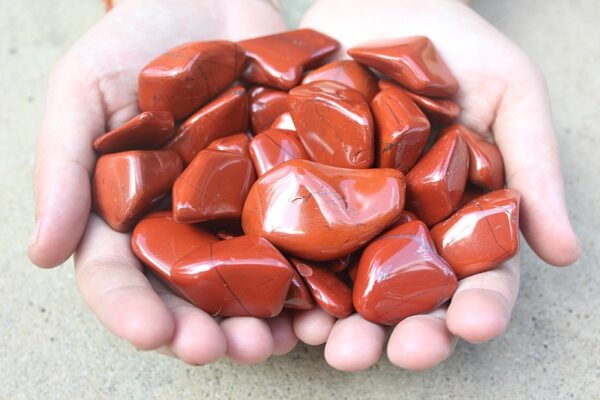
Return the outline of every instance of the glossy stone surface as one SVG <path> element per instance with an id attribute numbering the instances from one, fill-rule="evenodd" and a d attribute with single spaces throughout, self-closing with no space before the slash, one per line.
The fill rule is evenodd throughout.
<path id="1" fill-rule="evenodd" d="M 177 151 L 186 164 L 190 163 L 198 152 L 206 148 L 213 140 L 246 131 L 248 123 L 248 102 L 245 89 L 239 85 L 227 90 L 216 99 L 201 109 L 185 121 L 178 129 L 174 138 L 166 146 Z"/>
<path id="2" fill-rule="evenodd" d="M 408 316 L 432 311 L 450 298 L 456 290 L 457 284 L 456 276 L 450 267 L 436 252 L 427 228 L 421 221 L 413 221 L 389 231 L 376 239 L 366 247 L 361 257 L 353 288 L 353 303 L 356 310 L 363 318 L 376 323 L 388 325 L 395 325 Z"/>
<path id="3" fill-rule="evenodd" d="M 187 117 L 222 91 L 241 75 L 245 62 L 244 50 L 237 43 L 226 41 L 208 41 L 187 43 L 170 50 L 152 61 L 141 70 L 139 77 L 139 106 L 142 111 L 170 111 L 177 120 Z"/>
<path id="4" fill-rule="evenodd" d="M 306 310 L 314 308 L 315 303 L 311 294 L 307 288 L 302 278 L 297 272 L 296 268 L 292 267 L 292 276 L 289 289 L 284 304 L 284 308 L 299 310 Z"/>
<path id="5" fill-rule="evenodd" d="M 244 49 L 249 60 L 243 74 L 243 80 L 260 85 L 264 85 L 284 90 L 288 90 L 299 84 L 304 68 L 312 68 L 339 48 L 339 42 L 319 32 L 309 29 L 299 29 L 279 33 L 272 35 L 241 41 L 239 43 Z"/>
<path id="6" fill-rule="evenodd" d="M 289 112 L 285 112 L 276 118 L 273 122 L 271 126 L 271 129 L 278 129 L 296 131 L 296 128 L 290 113 Z"/>
<path id="7" fill-rule="evenodd" d="M 238 153 L 249 157 L 249 151 L 248 149 L 250 141 L 250 136 L 246 133 L 240 133 L 213 140 L 207 147 L 207 149 Z"/>
<path id="8" fill-rule="evenodd" d="M 404 207 L 405 178 L 401 172 L 391 169 L 358 170 L 337 168 L 303 160 L 291 160 L 277 166 L 257 180 L 247 197 L 242 216 L 243 232 L 262 236 L 287 253 L 304 259 L 316 261 L 327 261 L 342 257 L 360 248 L 397 219 Z"/>
<path id="9" fill-rule="evenodd" d="M 489 142 L 481 136 L 473 132 L 464 126 L 459 124 L 455 124 L 444 129 L 442 133 L 453 131 L 462 136 L 466 143 L 469 151 L 469 181 L 473 184 L 485 190 L 491 191 L 503 188 L 505 179 L 503 159 L 498 148 L 495 144 Z"/>
<path id="10" fill-rule="evenodd" d="M 171 113 L 164 111 L 158 111 L 154 112 L 143 112 L 121 126 L 96 138 L 93 143 L 93 147 L 99 154 L 105 154 L 131 150 L 146 150 L 157 149 L 167 142 L 173 134 L 174 121 Z"/>
<path id="11" fill-rule="evenodd" d="M 387 75 L 411 91 L 422 95 L 434 97 L 451 97 L 458 91 L 458 83 L 446 64 L 436 50 L 433 44 L 426 36 L 414 36 L 400 39 L 386 40 L 368 43 L 349 49 L 348 54 L 354 59 Z"/>
<path id="12" fill-rule="evenodd" d="M 331 271 L 337 273 L 344 271 L 357 257 L 357 252 L 351 253 L 347 255 L 334 260 L 329 261 L 321 263 L 321 265 Z"/>
<path id="13" fill-rule="evenodd" d="M 484 195 L 472 201 L 463 207 L 448 219 L 434 226 L 431 231 L 432 238 L 439 253 L 452 267 L 460 279 L 472 275 L 489 270 L 513 257 L 519 251 L 519 209 L 520 195 L 513 189 L 502 189 Z"/>
<path id="14" fill-rule="evenodd" d="M 194 305 L 212 315 L 229 316 L 251 316 L 267 318 L 277 315 L 282 309 L 288 290 L 292 274 L 291 267 L 285 258 L 266 239 L 255 236 L 241 236 L 203 246 L 190 253 L 174 265 L 171 273 L 173 282 L 184 290 Z"/>
<path id="15" fill-rule="evenodd" d="M 257 134 L 269 129 L 277 117 L 289 110 L 287 98 L 287 92 L 278 90 L 271 89 L 266 87 L 254 87 L 249 92 L 250 119 L 251 121 L 253 132 Z"/>
<path id="16" fill-rule="evenodd" d="M 402 89 L 391 87 L 379 92 L 372 101 L 371 106 L 376 127 L 377 146 L 376 151 L 376 166 L 387 168 L 395 168 L 406 174 L 412 168 L 419 158 L 427 142 L 430 132 L 430 122 L 408 95 Z"/>
<path id="17" fill-rule="evenodd" d="M 293 258 L 291 260 L 296 269 L 305 281 L 309 291 L 316 302 L 324 311 L 337 318 L 344 318 L 348 316 L 352 313 L 352 290 L 338 278 L 335 273 L 321 266 L 317 266 L 309 262 Z"/>
<path id="18" fill-rule="evenodd" d="M 413 221 L 417 221 L 418 219 L 416 215 L 409 211 L 405 210 L 400 214 L 399 218 L 387 229 L 389 230 L 393 229 L 399 226 Z"/>
<path id="19" fill-rule="evenodd" d="M 250 143 L 249 148 L 249 152 L 255 168 L 256 173 L 259 177 L 277 165 L 289 160 L 296 159 L 308 159 L 309 157 L 294 131 L 287 131 L 283 130 L 269 129 L 255 136 Z"/>
<path id="20" fill-rule="evenodd" d="M 330 81 L 317 81 L 294 88 L 289 93 L 290 112 L 300 139 L 311 159 L 324 164 L 345 168 L 368 168 L 373 164 L 374 156 L 373 119 L 368 105 L 361 93 L 340 83 Z"/>
<path id="21" fill-rule="evenodd" d="M 339 60 L 327 64 L 308 73 L 302 80 L 302 84 L 306 84 L 317 81 L 326 80 L 335 81 L 346 85 L 360 92 L 368 103 L 372 100 L 378 90 L 377 79 L 370 70 L 354 60 Z"/>
<path id="22" fill-rule="evenodd" d="M 469 166 L 469 156 L 466 143 L 462 137 L 453 131 L 449 131 L 439 138 L 430 150 L 424 155 L 407 175 L 407 199 L 406 208 L 416 214 L 418 218 L 429 226 L 441 221 L 446 218 L 455 211 L 462 197 L 466 184 Z"/>
<path id="23" fill-rule="evenodd" d="M 405 92 L 425 114 L 429 118 L 430 122 L 443 125 L 446 125 L 452 122 L 460 113 L 460 106 L 455 102 L 449 99 L 436 99 L 424 96 L 405 90 Z M 391 87 L 402 87 L 388 80 L 379 80 L 379 86 L 380 90 Z"/>
<path id="24" fill-rule="evenodd" d="M 168 192 L 182 169 L 182 163 L 177 153 L 169 150 L 158 150 L 156 151 L 130 151 L 105 155 L 100 157 L 96 164 L 92 185 L 93 208 L 115 231 L 124 232 L 130 230 L 143 214 L 159 203 Z"/>
<path id="25" fill-rule="evenodd" d="M 240 217 L 246 196 L 256 178 L 252 163 L 248 157 L 237 153 L 206 149 L 199 153 L 178 178 L 173 186 L 173 215 L 177 222 L 191 223 L 217 219 Z"/>

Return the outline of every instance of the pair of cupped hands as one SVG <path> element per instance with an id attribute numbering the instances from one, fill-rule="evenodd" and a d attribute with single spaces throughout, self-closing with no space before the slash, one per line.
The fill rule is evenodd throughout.
<path id="1" fill-rule="evenodd" d="M 77 284 L 87 304 L 109 331 L 140 349 L 159 351 L 195 365 L 211 363 L 224 356 L 248 365 L 291 351 L 299 340 L 311 345 L 325 344 L 325 359 L 335 369 L 353 371 L 367 368 L 378 361 L 387 341 L 387 358 L 398 367 L 417 370 L 431 368 L 450 356 L 459 338 L 475 344 L 488 341 L 505 332 L 518 294 L 520 261 L 518 256 L 493 270 L 462 279 L 450 304 L 427 314 L 408 317 L 393 328 L 373 324 L 357 314 L 337 320 L 317 307 L 310 311 L 285 312 L 269 320 L 250 317 L 214 318 L 173 294 L 144 270 L 130 249 L 130 235 L 114 231 L 91 210 L 90 178 L 97 158 L 91 144 L 95 137 L 119 126 L 137 114 L 137 75 L 146 63 L 167 50 L 185 42 L 219 39 L 241 40 L 286 30 L 282 15 L 266 0 L 122 0 L 71 48 L 54 69 L 50 80 L 45 115 L 38 141 L 35 170 L 36 223 L 28 256 L 34 264 L 46 268 L 57 266 L 74 254 Z M 508 186 L 521 192 L 521 229 L 531 248 L 545 261 L 554 265 L 568 265 L 577 260 L 581 251 L 567 215 L 556 141 L 545 80 L 536 65 L 516 46 L 471 9 L 458 0 L 386 0 L 370 1 L 318 0 L 303 18 L 300 26 L 314 28 L 342 42 L 341 58 L 348 47 L 370 40 L 422 35 L 429 36 L 458 80 L 461 89 L 455 98 L 463 110 L 458 121 L 481 135 L 493 137 L 504 158 Z"/>

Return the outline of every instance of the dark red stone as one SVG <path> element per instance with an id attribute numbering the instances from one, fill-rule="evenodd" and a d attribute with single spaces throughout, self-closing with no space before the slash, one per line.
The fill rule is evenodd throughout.
<path id="1" fill-rule="evenodd" d="M 269 129 L 255 136 L 250 143 L 249 148 L 249 152 L 256 171 L 259 177 L 277 165 L 289 160 L 296 159 L 307 159 L 309 158 L 298 138 L 296 132 L 283 130 Z"/>
<path id="2" fill-rule="evenodd" d="M 210 149 L 238 153 L 249 157 L 249 152 L 248 148 L 250 141 L 250 136 L 246 133 L 240 133 L 213 140 L 207 147 L 207 149 Z"/>
<path id="3" fill-rule="evenodd" d="M 265 87 L 254 87 L 249 92 L 250 118 L 254 133 L 257 134 L 269 129 L 277 117 L 288 110 L 287 92 L 272 89 Z"/>
<path id="4" fill-rule="evenodd" d="M 374 74 L 367 68 L 355 61 L 351 60 L 339 60 L 327 64 L 319 68 L 308 73 L 302 80 L 302 84 L 306 84 L 317 81 L 326 80 L 335 81 L 346 85 L 360 92 L 369 104 L 378 91 L 377 79 Z"/>
<path id="5" fill-rule="evenodd" d="M 295 268 L 292 268 L 292 276 L 289 288 L 283 308 L 299 310 L 306 310 L 314 308 L 314 301 L 303 280 Z"/>
<path id="6" fill-rule="evenodd" d="M 296 131 L 296 129 L 292 118 L 290 113 L 289 112 L 285 112 L 276 118 L 271 126 L 271 129 L 276 129 Z"/>

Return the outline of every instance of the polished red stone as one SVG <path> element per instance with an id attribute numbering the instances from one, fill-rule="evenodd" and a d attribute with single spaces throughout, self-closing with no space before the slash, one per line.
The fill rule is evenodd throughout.
<path id="1" fill-rule="evenodd" d="M 278 250 L 265 239 L 257 236 L 241 236 L 200 247 L 184 257 L 175 264 L 171 271 L 172 281 L 183 289 L 194 305 L 212 315 L 229 316 L 250 316 L 268 318 L 279 314 L 283 307 L 292 276 L 291 266 Z"/>
<path id="2" fill-rule="evenodd" d="M 377 145 L 376 152 L 376 163 L 378 167 L 395 168 L 406 174 L 412 168 L 419 158 L 427 142 L 430 132 L 430 122 L 408 95 L 402 89 L 391 87 L 379 92 L 372 101 L 371 106 L 376 126 Z"/>
<path id="3" fill-rule="evenodd" d="M 149 112 L 141 113 L 121 126 L 96 138 L 93 143 L 93 147 L 99 154 L 105 154 L 131 150 L 150 150 L 159 148 L 169 140 L 173 134 L 174 121 L 171 113 L 164 111 Z"/>
<path id="4" fill-rule="evenodd" d="M 287 90 L 291 89 L 299 83 L 305 68 L 312 68 L 339 48 L 339 42 L 319 32 L 309 29 L 299 29 L 242 41 L 238 43 L 244 48 L 249 61 L 243 75 L 244 80 L 257 84 Z"/>
<path id="5" fill-rule="evenodd" d="M 431 311 L 443 304 L 453 295 L 457 286 L 457 279 L 451 268 L 436 252 L 427 227 L 421 221 L 413 221 L 389 231 L 377 238 L 366 247 L 361 257 L 353 288 L 353 303 L 356 310 L 363 318 L 379 324 L 394 325 L 409 316 Z"/>
<path id="6" fill-rule="evenodd" d="M 334 260 L 321 263 L 322 266 L 333 272 L 338 273 L 343 271 L 347 269 L 357 257 L 357 252 L 355 253 L 351 253 L 339 258 Z"/>
<path id="7" fill-rule="evenodd" d="M 306 84 L 317 81 L 326 80 L 335 81 L 346 85 L 360 92 L 368 103 L 372 100 L 378 90 L 377 80 L 374 74 L 370 70 L 354 60 L 339 60 L 327 64 L 319 68 L 308 73 L 302 80 L 302 84 Z"/>
<path id="8" fill-rule="evenodd" d="M 283 113 L 288 112 L 288 108 L 287 92 L 272 89 L 265 87 L 254 87 L 249 92 L 250 118 L 254 133 L 257 134 L 269 129 L 277 117 Z"/>
<path id="9" fill-rule="evenodd" d="M 242 224 L 244 232 L 265 237 L 283 251 L 304 259 L 316 261 L 327 261 L 342 257 L 360 248 L 397 219 L 404 207 L 405 178 L 401 172 L 391 169 L 377 169 L 361 170 L 337 168 L 303 160 L 291 160 L 277 166 L 256 181 L 247 198 L 242 215 Z"/>
<path id="10" fill-rule="evenodd" d="M 415 36 L 398 39 L 373 42 L 349 49 L 348 54 L 354 59 L 387 75 L 411 91 L 422 95 L 434 97 L 451 97 L 458 91 L 458 83 L 446 64 L 436 50 L 433 44 L 426 36 Z"/>
<path id="11" fill-rule="evenodd" d="M 321 266 L 317 266 L 309 262 L 293 258 L 291 258 L 292 263 L 304 280 L 312 296 L 316 302 L 324 311 L 337 318 L 344 318 L 350 315 L 353 311 L 352 304 L 352 290 L 338 278 L 335 273 Z"/>
<path id="12" fill-rule="evenodd" d="M 93 209 L 115 230 L 121 232 L 126 232 L 147 212 L 161 201 L 169 191 L 175 180 L 182 170 L 182 163 L 177 153 L 169 150 L 159 150 L 155 151 L 130 151 L 105 155 L 100 157 L 96 164 L 92 186 Z"/>
<path id="13" fill-rule="evenodd" d="M 487 141 L 486 139 L 470 130 L 462 125 L 455 124 L 444 129 L 443 132 L 453 131 L 462 136 L 466 143 L 469 151 L 469 181 L 473 184 L 485 190 L 496 190 L 504 187 L 505 180 L 503 159 L 497 146 Z"/>
<path id="14" fill-rule="evenodd" d="M 469 164 L 469 156 L 467 146 L 463 138 L 454 131 L 449 131 L 439 138 L 430 150 L 424 155 L 407 175 L 407 199 L 406 208 L 416 214 L 418 218 L 429 226 L 441 221 L 446 218 L 455 211 L 463 195 L 467 179 Z"/>
<path id="15" fill-rule="evenodd" d="M 227 41 L 209 41 L 205 42 L 195 42 L 182 45 L 170 50 L 153 60 L 141 70 L 139 77 L 139 106 L 142 111 L 170 111 L 177 120 L 186 117 L 213 98 L 241 75 L 245 62 L 244 50 L 237 44 Z"/>
<path id="16" fill-rule="evenodd" d="M 368 168 L 372 165 L 374 160 L 373 119 L 368 105 L 361 93 L 340 83 L 330 81 L 318 81 L 294 88 L 289 93 L 290 112 L 300 139 L 311 159 L 321 163 L 333 166 L 347 168 Z"/>
<path id="17" fill-rule="evenodd" d="M 213 140 L 207 147 L 208 149 L 231 152 L 238 153 L 249 157 L 249 151 L 248 149 L 250 141 L 250 136 L 246 133 L 240 133 Z"/>
<path id="18" fill-rule="evenodd" d="M 174 138 L 168 143 L 166 147 L 176 150 L 186 164 L 190 163 L 198 152 L 206 148 L 213 140 L 246 131 L 248 123 L 248 101 L 244 87 L 236 86 L 226 91 L 213 101 L 201 109 L 185 121 L 178 129 Z"/>
<path id="19" fill-rule="evenodd" d="M 405 92 L 425 114 L 429 119 L 433 123 L 444 125 L 451 123 L 460 113 L 460 106 L 455 102 L 449 99 L 435 99 L 424 96 L 405 90 Z M 382 90 L 391 87 L 395 87 L 402 88 L 397 84 L 387 80 L 379 80 L 378 84 L 381 91 Z"/>
<path id="20" fill-rule="evenodd" d="M 283 130 L 269 129 L 255 136 L 250 143 L 249 148 L 249 152 L 256 171 L 259 177 L 277 165 L 289 160 L 296 159 L 308 159 L 309 157 L 294 131 L 287 131 Z"/>
<path id="21" fill-rule="evenodd" d="M 278 129 L 296 131 L 296 128 L 290 113 L 289 112 L 285 112 L 275 119 L 272 124 L 270 128 L 273 129 Z"/>
<path id="22" fill-rule="evenodd" d="M 519 205 L 520 195 L 513 189 L 502 189 L 484 195 L 472 201 L 463 207 L 448 219 L 434 226 L 431 230 L 431 234 L 439 253 L 452 267 L 460 279 L 472 275 L 489 270 L 512 258 L 519 250 Z"/>
<path id="23" fill-rule="evenodd" d="M 256 178 L 252 162 L 248 157 L 236 153 L 205 149 L 196 156 L 192 162 L 177 179 L 173 187 L 173 214 L 176 221 L 188 223 L 227 218 L 236 218 L 241 216 L 242 210 L 247 194 Z"/>
<path id="24" fill-rule="evenodd" d="M 467 183 L 462 197 L 457 207 L 457 208 L 461 208 L 468 203 L 477 198 L 481 196 L 486 193 L 482 189 L 473 185 L 469 183 Z"/>
<path id="25" fill-rule="evenodd" d="M 314 308 L 315 303 L 311 294 L 307 288 L 302 278 L 298 273 L 296 269 L 292 267 L 292 276 L 289 288 L 283 308 L 299 310 L 308 310 Z"/>
<path id="26" fill-rule="evenodd" d="M 417 221 L 418 219 L 416 215 L 409 211 L 405 210 L 400 214 L 399 218 L 387 229 L 389 230 L 393 229 L 399 226 L 413 221 Z"/>

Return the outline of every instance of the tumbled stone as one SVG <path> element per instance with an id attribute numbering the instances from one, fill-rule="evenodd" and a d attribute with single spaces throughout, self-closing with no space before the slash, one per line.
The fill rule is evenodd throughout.
<path id="1" fill-rule="evenodd" d="M 389 230 L 393 229 L 399 226 L 413 221 L 417 221 L 418 219 L 416 215 L 409 211 L 405 210 L 400 214 L 399 218 L 387 229 Z"/>
<path id="2" fill-rule="evenodd" d="M 404 206 L 405 179 L 402 173 L 393 169 L 373 169 L 363 170 L 336 168 L 304 160 L 291 160 L 277 166 L 257 180 L 250 191 L 242 215 L 242 225 L 245 233 L 262 236 L 287 253 L 307 260 L 326 261 L 342 257 L 360 248 L 397 219 Z"/>
<path id="3" fill-rule="evenodd" d="M 177 120 L 187 117 L 214 97 L 238 78 L 242 73 L 245 63 L 244 51 L 237 43 L 226 41 L 191 42 L 174 48 L 156 58 L 143 68 L 139 76 L 139 106 L 142 111 L 170 111 Z"/>
<path id="4" fill-rule="evenodd" d="M 353 303 L 356 310 L 363 318 L 376 323 L 388 325 L 395 325 L 408 316 L 432 311 L 448 300 L 456 290 L 457 284 L 456 276 L 450 267 L 436 252 L 427 228 L 421 221 L 414 221 L 402 225 L 381 235 L 366 247 L 361 257 L 355 279 L 353 293 Z"/>
<path id="5" fill-rule="evenodd" d="M 248 149 L 250 141 L 250 136 L 246 133 L 240 133 L 236 134 L 217 139 L 211 142 L 207 147 L 207 149 L 210 149 L 238 153 L 249 157 L 249 151 Z"/>
<path id="6" fill-rule="evenodd" d="M 266 87 L 254 87 L 249 92 L 249 98 L 250 116 L 253 132 L 257 134 L 269 129 L 277 117 L 289 110 L 287 96 L 287 92 L 278 90 L 271 89 Z"/>
<path id="7" fill-rule="evenodd" d="M 434 226 L 431 231 L 432 238 L 439 253 L 452 267 L 460 279 L 491 269 L 515 256 L 519 249 L 519 207 L 520 195 L 513 189 L 502 189 L 484 195 L 472 201 L 463 207 L 448 219 Z"/>
<path id="8" fill-rule="evenodd" d="M 346 85 L 360 92 L 369 104 L 378 91 L 377 80 L 375 76 L 370 70 L 354 60 L 339 60 L 327 64 L 308 73 L 302 80 L 302 84 L 307 84 L 312 82 L 324 80 L 335 81 Z"/>
<path id="9" fill-rule="evenodd" d="M 284 304 L 284 308 L 298 310 L 308 310 L 314 308 L 315 303 L 312 296 L 306 286 L 303 280 L 295 268 L 292 267 L 292 276 L 289 289 Z"/>
<path id="10" fill-rule="evenodd" d="M 296 132 L 283 130 L 269 129 L 255 136 L 250 143 L 249 148 L 249 152 L 255 168 L 256 172 L 259 177 L 277 165 L 289 160 L 296 159 L 307 159 L 309 158 L 303 146 L 297 137 Z"/>
<path id="11" fill-rule="evenodd" d="M 374 158 L 373 120 L 369 107 L 364 98 L 359 92 L 345 85 L 331 81 L 318 81 L 294 88 L 289 93 L 290 112 L 300 139 L 310 157 L 314 161 L 333 166 L 347 168 L 368 168 L 373 164 Z"/>
<path id="12" fill-rule="evenodd" d="M 276 118 L 272 124 L 270 128 L 272 129 L 276 129 L 296 131 L 296 129 L 290 113 L 289 112 L 285 112 Z"/>

